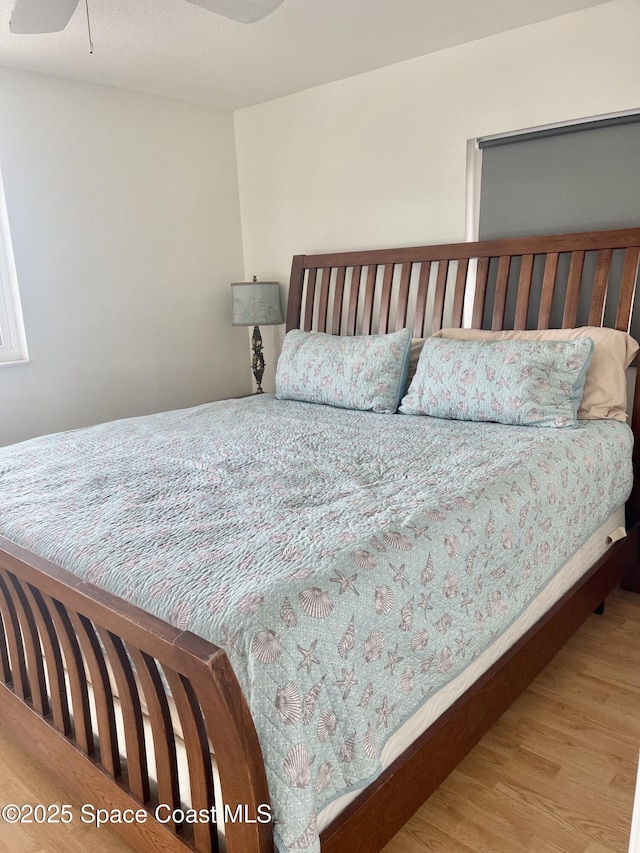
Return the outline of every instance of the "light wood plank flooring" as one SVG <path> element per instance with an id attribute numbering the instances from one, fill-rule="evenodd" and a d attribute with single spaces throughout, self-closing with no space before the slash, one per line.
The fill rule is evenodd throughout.
<path id="1" fill-rule="evenodd" d="M 608 600 L 604 617 L 592 616 L 560 654 L 386 848 L 384 853 L 623 853 L 627 850 L 640 736 L 640 596 L 616 590 Z M 77 819 L 72 826 L 10 826 L 0 823 L 0 851 L 11 853 L 108 853 L 127 853 L 131 850 L 109 830 L 83 826 Z M 0 803 L 71 803 L 60 784 L 42 770 L 0 725 Z"/>

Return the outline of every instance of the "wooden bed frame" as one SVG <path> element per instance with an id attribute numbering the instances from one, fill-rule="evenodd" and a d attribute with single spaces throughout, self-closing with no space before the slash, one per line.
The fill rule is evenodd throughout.
<path id="1" fill-rule="evenodd" d="M 0 719 L 82 801 L 107 809 L 145 808 L 151 815 L 157 803 L 180 806 L 175 739 L 162 672 L 168 684 L 181 722 L 188 759 L 192 807 L 209 809 L 216 802 L 209 746 L 215 755 L 225 803 L 245 805 L 250 816 L 270 800 L 255 727 L 225 652 L 191 633 L 181 631 L 0 537 Z M 498 241 L 294 257 L 292 268 L 286 326 L 341 334 L 380 333 L 409 325 L 418 337 L 447 325 L 460 326 L 467 310 L 474 328 L 550 328 L 558 315 L 562 326 L 608 325 L 627 331 L 631 324 L 640 255 L 640 228 Z M 323 853 L 374 853 L 382 848 L 549 661 L 614 586 L 626 578 L 628 587 L 640 591 L 638 560 L 640 520 L 640 382 L 638 378 L 633 413 L 635 486 L 627 507 L 628 537 L 615 544 L 545 616 L 373 783 L 321 835 Z M 114 826 L 135 849 L 143 851 L 219 850 L 215 825 L 162 824 L 150 816 L 146 823 Z M 227 853 L 267 853 L 274 848 L 270 824 L 229 822 L 226 827 Z M 150 784 L 144 745 L 143 706 L 149 713 L 158 785 Z M 118 694 L 125 725 L 124 743 L 118 743 L 113 696 Z M 97 738 L 93 730 L 88 683 L 92 688 L 96 706 Z"/>

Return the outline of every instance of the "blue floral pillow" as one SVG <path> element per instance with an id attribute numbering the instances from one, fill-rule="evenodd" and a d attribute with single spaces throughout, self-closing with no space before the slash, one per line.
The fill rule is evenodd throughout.
<path id="1" fill-rule="evenodd" d="M 544 427 L 577 427 L 576 415 L 582 396 L 586 372 L 593 350 L 593 342 L 589 337 L 566 341 L 477 341 L 431 338 L 424 343 L 415 376 L 399 409 L 406 414 L 421 414 L 442 418 Z"/>
<path id="2" fill-rule="evenodd" d="M 280 398 L 332 405 L 338 407 L 386 413 L 395 413 L 406 385 L 410 351 L 411 333 L 407 328 L 397 332 L 378 336 L 337 336 L 321 333 L 292 330 L 286 335 L 276 371 L 276 396 Z"/>

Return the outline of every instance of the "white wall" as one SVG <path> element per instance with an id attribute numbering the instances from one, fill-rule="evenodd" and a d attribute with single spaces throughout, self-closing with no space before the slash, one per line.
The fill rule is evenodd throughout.
<path id="1" fill-rule="evenodd" d="M 250 390 L 249 355 L 246 334 L 230 326 L 230 281 L 242 279 L 243 269 L 233 125 L 231 113 L 46 76 L 0 68 L 0 155 L 31 363 L 19 366 L 0 366 L 0 445 L 38 434 L 120 417 L 185 406 Z"/>
<path id="2" fill-rule="evenodd" d="M 292 254 L 464 240 L 466 140 L 472 138 L 531 126 L 640 107 L 640 0 L 616 0 L 610 3 L 419 58 L 237 112 L 235 118 L 245 269 L 266 278 L 288 281 Z"/>

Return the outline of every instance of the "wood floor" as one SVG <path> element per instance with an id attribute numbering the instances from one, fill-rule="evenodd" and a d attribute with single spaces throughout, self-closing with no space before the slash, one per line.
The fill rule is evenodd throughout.
<path id="1" fill-rule="evenodd" d="M 623 853 L 627 851 L 640 738 L 640 595 L 617 591 L 608 599 L 604 616 L 592 616 L 562 652 L 386 848 L 384 853 Z M 99 853 L 131 851 L 109 830 L 83 826 L 77 818 L 71 826 L 11 826 L 0 822 L 0 851 L 11 853 Z M 75 803 L 67 798 L 59 784 L 42 770 L 0 727 L 0 803 Z"/>

